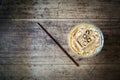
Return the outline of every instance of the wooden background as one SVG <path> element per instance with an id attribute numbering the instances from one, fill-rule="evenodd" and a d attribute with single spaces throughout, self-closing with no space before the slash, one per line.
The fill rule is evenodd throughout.
<path id="1" fill-rule="evenodd" d="M 120 24 L 120 0 L 0 0 L 0 80 L 90 80 L 88 79 L 95 80 L 120 80 Z M 73 27 L 82 22 L 92 23 L 100 28 L 103 32 L 105 40 L 104 46 L 102 52 L 98 56 L 86 59 L 80 60 L 79 56 L 75 55 L 70 49 L 68 45 L 68 35 L 70 31 Z M 49 37 L 35 22 L 40 22 L 53 36 L 69 53 L 80 65 L 78 68 L 73 63 Z"/>

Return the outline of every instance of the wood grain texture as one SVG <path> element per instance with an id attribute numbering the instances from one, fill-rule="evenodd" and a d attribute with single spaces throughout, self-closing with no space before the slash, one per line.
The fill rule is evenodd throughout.
<path id="1" fill-rule="evenodd" d="M 27 1 L 21 0 L 16 0 L 18 1 L 10 0 L 2 0 L 2 2 L 0 8 L 0 18 L 3 19 L 47 19 L 59 19 L 66 19 L 75 18 L 73 19 L 80 18 L 98 18 L 120 18 L 119 14 L 120 8 L 120 4 L 119 6 L 120 1 L 118 0 L 105 0 L 107 1 L 101 0 L 91 0 L 93 1 L 85 0 L 53 0 L 25 0 Z"/>
<path id="2" fill-rule="evenodd" d="M 120 14 L 119 16 L 120 10 L 120 0 L 91 0 L 93 1 L 85 0 L 25 0 L 27 1 L 21 0 L 2 0 L 0 6 L 0 80 L 90 80 L 88 79 L 95 80 L 119 80 L 120 78 L 120 37 Z M 103 32 L 105 40 L 104 46 L 102 52 L 97 56 L 90 58 L 81 60 L 78 56 L 71 51 L 68 44 L 68 35 L 71 29 L 76 25 L 77 25 L 83 22 L 90 23 L 95 25 L 100 28 Z M 41 23 L 52 35 L 69 53 L 80 65 L 78 68 L 73 63 L 61 50 L 54 42 L 39 26 L 36 22 Z"/>

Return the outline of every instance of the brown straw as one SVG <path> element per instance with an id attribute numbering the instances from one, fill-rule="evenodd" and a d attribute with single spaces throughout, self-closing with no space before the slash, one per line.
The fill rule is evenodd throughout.
<path id="1" fill-rule="evenodd" d="M 58 41 L 57 43 L 57 39 L 56 41 L 49 32 L 39 23 L 38 24 L 48 35 L 53 41 L 57 44 L 66 55 L 73 61 L 76 66 L 80 66 L 79 65 L 68 53 L 59 43 Z"/>

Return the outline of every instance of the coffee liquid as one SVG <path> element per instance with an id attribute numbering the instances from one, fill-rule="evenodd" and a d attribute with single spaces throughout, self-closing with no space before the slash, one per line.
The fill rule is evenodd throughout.
<path id="1" fill-rule="evenodd" d="M 77 26 L 71 31 L 69 39 L 70 47 L 74 53 L 75 53 L 82 57 L 88 57 L 93 55 L 96 54 L 101 43 L 101 37 L 100 33 L 97 28 L 93 25 L 89 24 L 81 24 Z"/>

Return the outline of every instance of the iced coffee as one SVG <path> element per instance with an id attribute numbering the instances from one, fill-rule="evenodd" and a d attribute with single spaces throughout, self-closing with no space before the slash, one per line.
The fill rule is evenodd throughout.
<path id="1" fill-rule="evenodd" d="M 82 57 L 89 57 L 94 55 L 98 53 L 103 46 L 103 37 L 102 33 L 99 28 L 95 27 L 94 25 L 90 24 L 82 23 L 84 24 L 82 24 L 75 26 L 76 27 L 72 29 L 70 33 L 69 39 L 69 43 L 70 47 L 74 53 L 75 53 Z"/>

